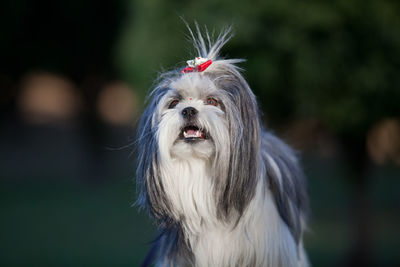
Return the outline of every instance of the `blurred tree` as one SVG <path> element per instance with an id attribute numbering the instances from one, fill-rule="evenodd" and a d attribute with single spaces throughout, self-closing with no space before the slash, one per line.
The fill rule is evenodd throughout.
<path id="1" fill-rule="evenodd" d="M 385 117 L 395 117 L 400 115 L 400 2 L 395 0 L 340 0 L 322 1 L 318 0 L 296 1 L 292 0 L 270 1 L 236 1 L 220 0 L 186 1 L 183 5 L 181 1 L 140 0 L 131 2 L 132 15 L 119 44 L 117 61 L 121 71 L 128 80 L 135 81 L 140 88 L 147 88 L 161 66 L 174 66 L 193 56 L 180 52 L 189 44 L 181 39 L 185 30 L 178 17 L 182 15 L 190 22 L 197 20 L 200 25 L 205 24 L 211 29 L 218 29 L 233 23 L 237 35 L 224 50 L 232 57 L 242 57 L 248 60 L 244 65 L 246 78 L 258 97 L 270 123 L 276 127 L 292 119 L 308 117 L 317 118 L 333 132 L 341 143 L 351 171 L 354 202 L 355 230 L 354 251 L 348 262 L 348 266 L 367 266 L 369 262 L 370 231 L 367 198 L 368 179 L 367 174 L 366 134 L 371 125 Z"/>

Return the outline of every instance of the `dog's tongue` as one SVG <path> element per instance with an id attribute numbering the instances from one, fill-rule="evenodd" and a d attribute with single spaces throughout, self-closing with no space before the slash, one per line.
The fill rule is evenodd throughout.
<path id="1" fill-rule="evenodd" d="M 186 131 L 186 134 L 191 136 L 196 135 L 196 132 L 198 131 L 190 129 Z"/>

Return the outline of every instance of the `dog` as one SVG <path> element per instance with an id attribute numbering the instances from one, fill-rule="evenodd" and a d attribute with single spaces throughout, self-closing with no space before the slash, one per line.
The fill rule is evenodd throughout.
<path id="1" fill-rule="evenodd" d="M 237 66 L 241 59 L 224 59 L 219 56 L 220 50 L 232 36 L 230 29 L 222 31 L 214 42 L 207 31 L 204 35 L 196 24 L 196 31 L 189 30 L 198 57 L 187 62 L 188 66 L 162 73 L 148 97 L 149 103 L 142 116 L 138 129 L 138 164 L 137 169 L 138 205 L 147 210 L 157 223 L 160 232 L 142 266 L 166 266 L 231 267 L 235 266 L 304 267 L 309 266 L 302 239 L 307 220 L 308 204 L 305 179 L 296 155 L 288 145 L 262 127 L 259 110 L 255 96 L 241 74 L 241 69 Z"/>

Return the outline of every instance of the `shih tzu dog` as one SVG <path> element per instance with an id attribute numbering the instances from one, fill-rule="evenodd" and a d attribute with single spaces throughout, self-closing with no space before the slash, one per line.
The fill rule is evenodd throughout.
<path id="1" fill-rule="evenodd" d="M 230 31 L 223 31 L 213 43 L 207 32 L 204 39 L 197 26 L 197 33 L 190 32 L 199 57 L 188 61 L 188 66 L 162 74 L 157 85 L 149 96 L 150 102 L 141 119 L 138 135 L 138 154 L 137 183 L 139 190 L 138 204 L 148 210 L 158 223 L 160 233 L 143 265 L 168 266 L 231 267 L 252 266 L 287 267 L 297 266 L 302 267 L 308 266 L 307 256 L 303 248 L 302 237 L 306 225 L 307 197 L 304 178 L 294 152 L 278 138 L 263 129 L 260 118 L 260 113 L 255 97 L 236 64 L 243 60 L 219 58 L 219 51 L 230 38 Z"/>

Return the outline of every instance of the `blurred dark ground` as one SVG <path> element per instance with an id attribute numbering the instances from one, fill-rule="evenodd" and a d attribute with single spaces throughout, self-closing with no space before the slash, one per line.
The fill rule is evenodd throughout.
<path id="1" fill-rule="evenodd" d="M 222 52 L 231 57 L 247 58 L 244 74 L 258 97 L 265 115 L 265 123 L 300 152 L 308 180 L 312 212 L 309 231 L 306 235 L 306 246 L 313 266 L 398 266 L 400 262 L 399 244 L 400 165 L 400 4 L 396 1 L 307 1 L 300 3 L 287 0 L 276 2 L 234 3 L 226 1 L 145 1 L 15 1 L 7 0 L 0 3 L 0 189 L 1 209 L 0 232 L 0 265 L 7 265 L 95 265 L 106 264 L 139 266 L 155 233 L 155 227 L 145 214 L 134 207 L 135 126 L 143 106 L 143 98 L 156 74 L 164 67 L 182 66 L 189 55 L 190 44 L 186 40 L 187 31 L 179 16 L 217 30 L 230 24 L 234 26 L 235 36 Z"/>

